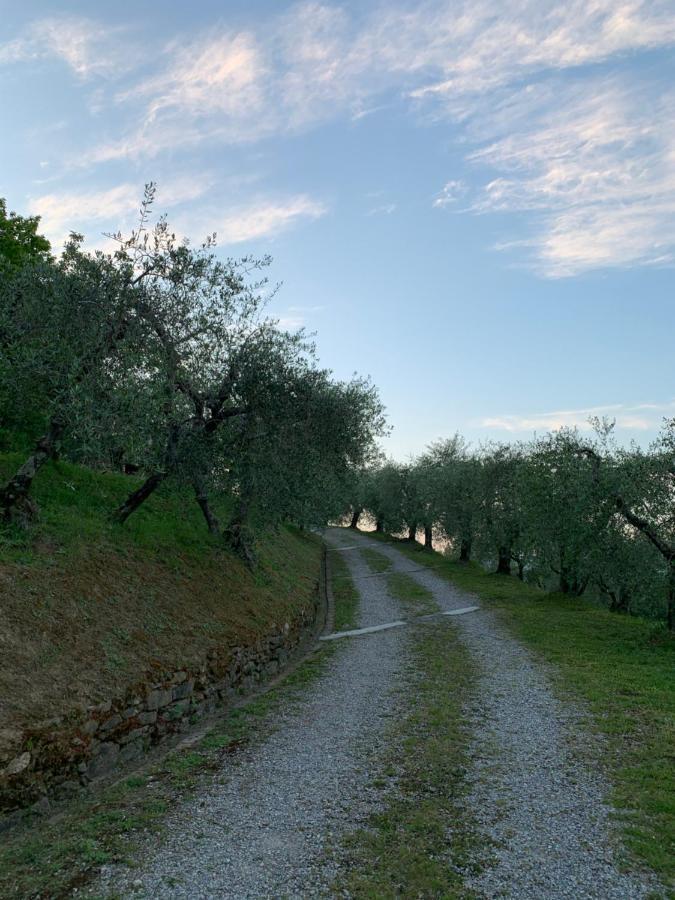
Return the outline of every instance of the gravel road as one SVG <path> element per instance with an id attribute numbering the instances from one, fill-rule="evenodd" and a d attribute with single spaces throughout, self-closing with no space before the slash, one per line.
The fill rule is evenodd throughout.
<path id="1" fill-rule="evenodd" d="M 272 733 L 227 760 L 206 791 L 175 809 L 168 819 L 165 839 L 147 850 L 139 868 L 107 867 L 95 889 L 104 896 L 174 898 L 306 898 L 329 896 L 335 873 L 325 851 L 344 832 L 351 832 L 377 805 L 382 795 L 371 787 L 379 753 L 384 750 L 387 719 L 400 710 L 409 662 L 408 643 L 413 627 L 434 627 L 428 623 L 342 639 L 322 674 L 294 702 L 272 714 Z M 493 842 L 492 861 L 480 876 L 467 876 L 467 886 L 480 897 L 519 900 L 640 900 L 655 888 L 647 879 L 620 873 L 615 864 L 607 785 L 597 770 L 598 739 L 591 735 L 580 708 L 556 698 L 546 667 L 529 653 L 483 608 L 453 619 L 479 667 L 479 683 L 466 713 L 474 729 L 469 804 L 486 841 Z M 361 595 L 360 627 L 385 623 L 401 617 L 400 605 L 387 594 L 385 577 L 375 577 L 354 545 L 371 546 L 390 558 L 394 570 L 404 571 L 432 592 L 441 610 L 462 608 L 477 602 L 426 569 L 421 571 L 395 548 L 338 528 L 326 533 L 331 546 L 342 550 Z"/>
<path id="2" fill-rule="evenodd" d="M 270 736 L 227 760 L 208 791 L 173 810 L 166 823 L 167 838 L 158 846 L 146 848 L 142 865 L 133 869 L 117 866 L 107 868 L 95 890 L 104 896 L 171 898 L 304 898 L 329 896 L 334 873 L 323 852 L 339 834 L 353 828 L 373 810 L 382 794 L 372 787 L 378 753 L 383 747 L 385 726 L 401 701 L 397 693 L 406 664 L 407 629 L 398 629 L 341 641 L 323 672 L 297 701 L 273 714 Z M 399 604 L 386 593 L 384 579 L 364 577 L 371 573 L 358 551 L 343 553 L 362 596 L 359 625 L 364 626 L 390 621 L 400 616 Z M 328 536 L 333 547 L 353 545 L 352 535 L 335 528 Z"/>
<path id="3" fill-rule="evenodd" d="M 453 619 L 480 670 L 476 694 L 466 712 L 473 729 L 471 788 L 469 804 L 483 834 L 494 844 L 493 863 L 479 877 L 467 882 L 481 897 L 520 900 L 640 900 L 658 887 L 649 879 L 620 873 L 614 861 L 611 809 L 606 800 L 610 788 L 600 774 L 597 761 L 601 741 L 591 733 L 584 713 L 576 704 L 556 698 L 546 667 L 513 638 L 485 608 Z M 481 603 L 428 570 L 409 572 L 416 565 L 390 545 L 376 543 L 375 548 L 390 559 L 394 570 L 404 571 L 431 592 L 442 610 Z"/>

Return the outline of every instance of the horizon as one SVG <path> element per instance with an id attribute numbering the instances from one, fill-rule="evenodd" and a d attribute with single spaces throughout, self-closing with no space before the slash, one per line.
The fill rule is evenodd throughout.
<path id="1" fill-rule="evenodd" d="M 146 181 L 158 182 L 157 209 L 194 242 L 215 230 L 220 252 L 228 256 L 272 254 L 271 282 L 284 282 L 269 311 L 287 327 L 315 332 L 321 362 L 343 379 L 356 370 L 377 384 L 394 432 L 383 444 L 399 460 L 458 430 L 472 443 L 521 439 L 566 425 L 587 429 L 590 415 L 615 418 L 617 440 L 650 443 L 665 417 L 675 415 L 672 356 L 675 310 L 672 298 L 675 237 L 675 10 L 666 2 L 585 5 L 523 2 L 508 13 L 489 0 L 476 4 L 443 2 L 383 4 L 245 3 L 203 4 L 198 16 L 185 8 L 168 8 L 161 19 L 126 2 L 92 16 L 84 3 L 6 6 L 0 38 L 0 69 L 5 86 L 3 147 L 1 196 L 20 214 L 37 214 L 56 252 L 70 229 L 84 232 L 90 247 L 104 246 L 103 232 L 132 228 Z"/>

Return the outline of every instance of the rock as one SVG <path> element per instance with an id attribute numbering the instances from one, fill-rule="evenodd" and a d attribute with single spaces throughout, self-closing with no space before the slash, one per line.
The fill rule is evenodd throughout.
<path id="1" fill-rule="evenodd" d="M 137 740 L 148 734 L 150 730 L 149 726 L 143 726 L 130 731 L 119 739 L 120 744 L 124 745 Z"/>
<path id="2" fill-rule="evenodd" d="M 89 719 L 84 722 L 80 729 L 83 734 L 87 736 L 93 736 L 99 728 L 99 721 L 95 719 Z"/>
<path id="3" fill-rule="evenodd" d="M 172 698 L 174 701 L 184 699 L 192 694 L 194 687 L 194 681 L 191 680 L 175 686 L 172 691 Z"/>
<path id="4" fill-rule="evenodd" d="M 118 745 L 111 742 L 105 742 L 101 744 L 97 755 L 92 759 L 87 767 L 87 776 L 92 779 L 102 776 L 111 772 L 116 764 L 120 753 L 120 749 Z"/>
<path id="5" fill-rule="evenodd" d="M 120 764 L 124 764 L 138 758 L 142 755 L 144 750 L 143 743 L 140 741 L 133 741 L 123 746 L 120 752 L 118 761 Z"/>
<path id="6" fill-rule="evenodd" d="M 119 714 L 114 714 L 103 722 L 99 727 L 99 731 L 101 734 L 105 734 L 109 733 L 122 723 L 123 719 Z"/>
<path id="7" fill-rule="evenodd" d="M 23 733 L 20 729 L 14 728 L 2 728 L 0 731 L 0 764 L 12 758 L 20 747 L 23 741 Z"/>
<path id="8" fill-rule="evenodd" d="M 30 752 L 26 751 L 13 759 L 5 768 L 4 775 L 11 776 L 17 775 L 24 771 L 29 767 L 31 760 L 31 756 Z"/>
<path id="9" fill-rule="evenodd" d="M 157 718 L 157 710 L 150 710 L 139 713 L 138 718 L 139 723 L 143 726 L 148 725 L 154 724 Z"/>
<path id="10" fill-rule="evenodd" d="M 146 706 L 148 710 L 156 710 L 165 707 L 173 701 L 173 691 L 170 689 L 159 689 L 151 691 L 146 700 Z"/>
<path id="11" fill-rule="evenodd" d="M 31 807 L 32 811 L 40 815 L 46 814 L 50 811 L 51 805 L 49 800 L 47 796 L 43 796 L 35 803 Z"/>
<path id="12" fill-rule="evenodd" d="M 187 679 L 187 672 L 183 671 L 178 671 L 180 672 L 175 673 L 171 681 L 175 684 L 179 684 L 185 682 Z"/>
<path id="13" fill-rule="evenodd" d="M 55 799 L 60 800 L 70 799 L 78 794 L 80 790 L 80 786 L 79 782 L 69 780 L 57 785 L 54 791 Z M 86 764 L 85 766 L 85 772 L 86 770 Z"/>
<path id="14" fill-rule="evenodd" d="M 167 720 L 171 721 L 175 721 L 181 718 L 190 708 L 190 700 L 181 700 L 172 704 L 165 710 L 164 714 Z"/>

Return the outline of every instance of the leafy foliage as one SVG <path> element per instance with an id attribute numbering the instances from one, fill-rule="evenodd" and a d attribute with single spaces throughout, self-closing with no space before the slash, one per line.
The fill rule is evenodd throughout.
<path id="1" fill-rule="evenodd" d="M 595 421 L 596 436 L 591 440 L 568 428 L 539 437 L 526 444 L 487 444 L 472 451 L 459 435 L 433 444 L 413 462 L 404 466 L 389 461 L 362 472 L 353 506 L 368 512 L 388 531 L 414 537 L 418 526 L 425 527 L 427 547 L 432 533 L 465 563 L 473 556 L 502 575 L 511 574 L 514 563 L 520 578 L 570 596 L 585 596 L 618 612 L 631 612 L 668 620 L 671 629 L 675 623 L 675 421 L 666 422 L 661 435 L 647 451 L 636 446 L 617 448 L 612 441 L 612 423 Z"/>
<path id="2" fill-rule="evenodd" d="M 58 262 L 35 258 L 3 280 L 0 289 L 0 335 L 3 351 L 0 367 L 0 407 L 8 445 L 34 448 L 0 493 L 4 520 L 26 526 L 37 514 L 30 487 L 42 464 L 58 455 L 95 468 L 138 472 L 146 476 L 113 514 L 122 524 L 168 479 L 191 488 L 212 534 L 221 534 L 239 554 L 254 563 L 253 543 L 259 530 L 286 522 L 307 526 L 323 523 L 342 509 L 353 472 L 373 458 L 376 437 L 384 431 L 383 409 L 373 385 L 359 377 L 343 383 L 318 365 L 313 344 L 302 331 L 289 333 L 264 313 L 270 293 L 264 272 L 270 259 L 221 259 L 216 255 L 214 235 L 197 248 L 178 241 L 164 218 L 150 225 L 155 187 L 147 185 L 137 229 L 128 236 L 110 235 L 118 249 L 113 253 L 86 253 L 80 237 L 73 235 Z M 213 493 L 233 498 L 231 521 L 220 523 L 208 499 Z"/>

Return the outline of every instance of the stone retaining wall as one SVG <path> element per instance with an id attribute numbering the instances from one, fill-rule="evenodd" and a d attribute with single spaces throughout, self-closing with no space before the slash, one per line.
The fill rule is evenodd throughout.
<path id="1" fill-rule="evenodd" d="M 89 783 L 141 758 L 148 750 L 173 735 L 187 731 L 203 717 L 274 676 L 284 668 L 293 654 L 314 629 L 319 609 L 318 598 L 313 608 L 249 646 L 211 649 L 200 666 L 172 671 L 155 671 L 145 681 L 131 687 L 123 697 L 109 700 L 99 705 L 80 709 L 68 717 L 40 723 L 21 732 L 13 729 L 0 729 L 0 817 L 9 823 L 19 811 L 30 806 L 37 811 L 48 809 L 51 801 L 73 796 Z"/>

